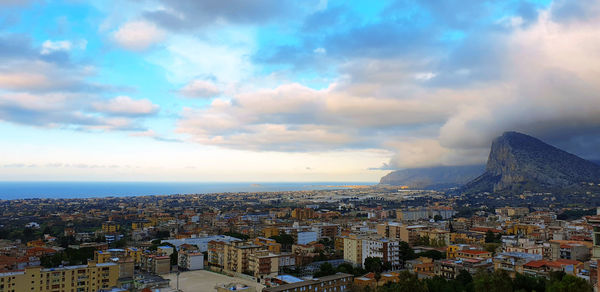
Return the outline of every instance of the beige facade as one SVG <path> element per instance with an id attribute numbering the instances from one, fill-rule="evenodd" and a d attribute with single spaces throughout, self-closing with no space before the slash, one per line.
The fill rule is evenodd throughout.
<path id="1" fill-rule="evenodd" d="M 20 272 L 0 273 L 0 291 L 5 292 L 10 292 L 31 291 L 35 292 L 48 291 L 69 291 L 94 292 L 103 289 L 108 289 L 112 287 L 116 287 L 119 276 L 119 265 L 112 263 L 104 263 L 100 264 L 90 263 L 89 265 L 69 266 L 58 268 L 47 269 L 39 267 L 29 267 Z"/>

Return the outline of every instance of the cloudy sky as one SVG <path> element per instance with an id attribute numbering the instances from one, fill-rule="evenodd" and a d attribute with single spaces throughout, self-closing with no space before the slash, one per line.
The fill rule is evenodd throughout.
<path id="1" fill-rule="evenodd" d="M 391 169 L 485 163 L 492 138 L 507 130 L 528 133 L 585 158 L 600 159 L 600 1 L 526 0 L 498 1 L 466 0 L 333 1 L 323 0 L 290 1 L 274 0 L 189 1 L 175 0 L 66 1 L 0 0 L 0 180 L 211 181 L 376 181 Z"/>

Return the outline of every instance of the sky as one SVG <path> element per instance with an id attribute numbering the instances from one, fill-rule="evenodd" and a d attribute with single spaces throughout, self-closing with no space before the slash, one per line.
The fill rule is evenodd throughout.
<path id="1" fill-rule="evenodd" d="M 491 140 L 505 131 L 521 131 L 587 159 L 600 159 L 600 1 L 544 0 L 517 0 L 499 1 L 467 0 L 330 1 L 236 0 L 226 1 L 138 0 L 54 1 L 0 0 L 0 181 L 168 181 L 235 182 L 319 181 L 374 182 L 391 170 L 418 167 L 482 164 L 487 160 Z"/>

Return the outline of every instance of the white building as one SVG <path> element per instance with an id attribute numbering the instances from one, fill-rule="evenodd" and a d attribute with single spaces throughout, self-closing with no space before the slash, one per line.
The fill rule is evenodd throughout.
<path id="1" fill-rule="evenodd" d="M 364 266 L 365 259 L 369 257 L 376 257 L 381 258 L 384 263 L 389 262 L 393 270 L 400 268 L 399 247 L 399 241 L 384 238 L 370 237 L 352 236 L 344 239 L 344 259 L 356 265 Z"/>
<path id="2" fill-rule="evenodd" d="M 183 250 L 178 253 L 178 267 L 188 270 L 197 270 L 204 269 L 204 258 L 203 253 L 199 252 L 190 252 Z"/>
<path id="3" fill-rule="evenodd" d="M 168 240 L 162 240 L 161 243 L 170 243 L 178 249 L 183 244 L 187 244 L 194 245 L 198 247 L 200 252 L 204 252 L 208 250 L 208 242 L 213 240 L 218 241 L 227 242 L 236 241 L 240 241 L 241 239 L 223 235 L 213 235 L 215 236 L 210 236 L 195 238 L 174 239 Z"/>

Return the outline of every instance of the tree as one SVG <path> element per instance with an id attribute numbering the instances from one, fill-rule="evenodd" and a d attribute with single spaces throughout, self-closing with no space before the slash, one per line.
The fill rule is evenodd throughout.
<path id="1" fill-rule="evenodd" d="M 429 251 L 422 252 L 415 255 L 415 258 L 421 257 L 425 257 L 430 258 L 434 260 L 437 260 L 446 258 L 446 254 L 436 250 L 427 250 Z"/>
<path id="2" fill-rule="evenodd" d="M 364 262 L 364 265 L 367 272 L 372 272 L 377 273 L 375 274 L 381 273 L 383 266 L 382 259 L 378 257 L 367 257 Z"/>
<path id="3" fill-rule="evenodd" d="M 177 248 L 173 248 L 173 252 L 170 256 L 170 260 L 171 266 L 176 265 L 178 265 L 178 253 L 176 249 Z"/>
<path id="4" fill-rule="evenodd" d="M 502 270 L 491 273 L 485 271 L 481 271 L 476 274 L 473 281 L 475 291 L 498 292 L 512 291 L 512 281 L 508 274 Z"/>
<path id="5" fill-rule="evenodd" d="M 381 292 L 393 292 L 399 291 L 422 292 L 427 292 L 428 288 L 425 282 L 419 280 L 417 276 L 407 271 L 402 271 L 399 275 L 399 281 L 396 283 L 390 283 L 385 285 L 381 287 L 376 291 Z"/>
<path id="6" fill-rule="evenodd" d="M 318 271 L 317 271 L 312 275 L 317 278 L 325 276 L 332 275 L 336 273 L 336 271 L 330 263 L 326 262 L 322 264 L 321 264 Z"/>
<path id="7" fill-rule="evenodd" d="M 485 237 L 485 242 L 488 243 L 494 243 L 496 240 L 496 238 L 494 234 L 491 230 L 487 230 Z"/>
<path id="8" fill-rule="evenodd" d="M 276 236 L 271 236 L 270 239 L 274 239 L 276 242 L 281 244 L 283 249 L 286 250 L 291 250 L 291 246 L 293 245 L 295 241 L 293 237 L 293 236 L 284 233 Z"/>
<path id="9" fill-rule="evenodd" d="M 473 282 L 473 278 L 471 274 L 467 271 L 463 269 L 464 270 L 460 270 L 458 275 L 457 275 L 455 280 L 462 284 L 465 288 L 466 287 Z"/>
<path id="10" fill-rule="evenodd" d="M 570 275 L 564 275 L 560 281 L 554 281 L 550 282 L 549 286 L 548 286 L 546 291 L 551 292 L 589 292 L 594 291 L 592 287 L 586 280 Z"/>
<path id="11" fill-rule="evenodd" d="M 407 242 L 401 241 L 399 244 L 399 257 L 401 261 L 402 266 L 404 269 L 405 263 L 407 260 L 411 260 L 415 258 L 415 254 L 413 249 L 411 248 Z"/>
<path id="12" fill-rule="evenodd" d="M 434 221 L 439 221 L 443 220 L 443 217 L 442 216 L 438 214 L 439 215 L 436 215 L 433 217 Z"/>
<path id="13" fill-rule="evenodd" d="M 513 282 L 513 289 L 516 291 L 546 291 L 546 280 L 542 277 L 534 277 L 521 274 L 517 274 Z"/>

